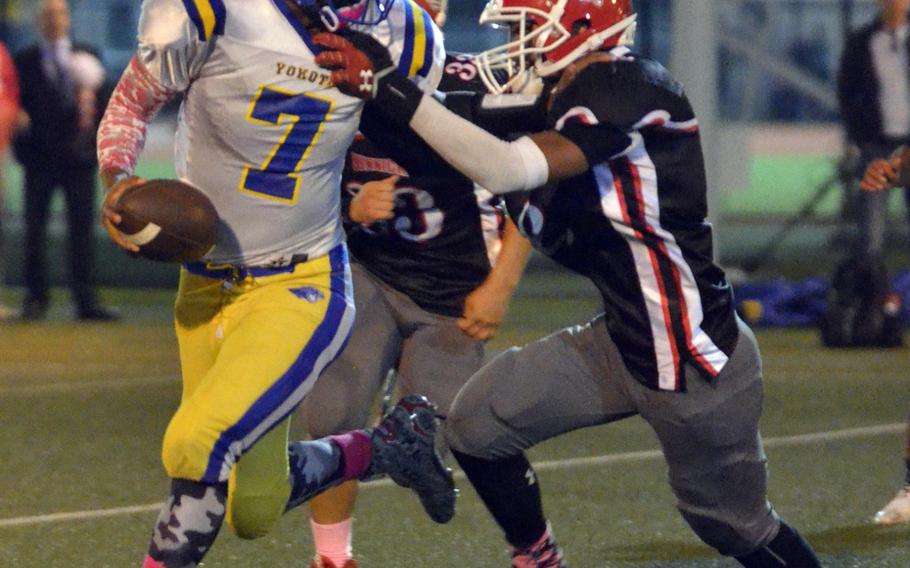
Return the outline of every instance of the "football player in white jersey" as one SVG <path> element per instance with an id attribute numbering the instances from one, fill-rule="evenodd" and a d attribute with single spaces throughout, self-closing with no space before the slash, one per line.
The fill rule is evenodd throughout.
<path id="1" fill-rule="evenodd" d="M 117 230 L 116 201 L 125 189 L 143 181 L 132 175 L 150 120 L 166 101 L 182 93 L 175 152 L 178 178 L 199 188 L 211 201 L 221 218 L 216 243 L 203 261 L 183 266 L 175 316 L 183 378 L 183 397 L 164 437 L 162 457 L 173 486 L 155 528 L 144 567 L 196 567 L 212 545 L 224 518 L 239 536 L 252 539 L 266 533 L 284 511 L 343 481 L 385 474 L 414 489 L 432 519 L 445 523 L 455 511 L 453 479 L 433 449 L 433 405 L 420 396 L 404 399 L 376 429 L 288 445 L 288 417 L 348 340 L 354 316 L 348 261 L 339 212 L 340 182 L 345 152 L 356 132 L 363 102 L 339 92 L 313 59 L 320 49 L 310 41 L 310 33 L 349 26 L 370 32 L 403 61 L 401 71 L 431 89 L 438 79 L 445 50 L 435 25 L 418 50 L 409 41 L 402 9 L 391 0 L 362 0 L 340 9 L 338 0 L 143 0 L 138 51 L 116 88 L 98 135 L 103 182 L 111 190 L 105 202 L 103 222 L 113 240 L 125 250 L 138 251 L 137 243 Z"/>

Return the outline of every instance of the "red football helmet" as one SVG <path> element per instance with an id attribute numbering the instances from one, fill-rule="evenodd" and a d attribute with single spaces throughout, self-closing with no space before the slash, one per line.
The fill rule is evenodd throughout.
<path id="1" fill-rule="evenodd" d="M 531 72 L 539 77 L 545 77 L 556 73 L 586 54 L 599 49 L 631 44 L 634 40 L 636 17 L 630 0 L 490 0 L 480 18 L 480 23 L 509 27 L 512 33 L 508 43 L 481 53 L 476 59 L 482 78 L 490 91 L 498 94 L 509 90 L 517 92 L 534 79 Z M 496 79 L 495 69 L 504 69 L 508 72 L 509 82 L 502 83 Z"/>
<path id="2" fill-rule="evenodd" d="M 417 4 L 421 6 L 431 17 L 438 26 L 442 29 L 447 17 L 448 0 L 415 0 Z"/>

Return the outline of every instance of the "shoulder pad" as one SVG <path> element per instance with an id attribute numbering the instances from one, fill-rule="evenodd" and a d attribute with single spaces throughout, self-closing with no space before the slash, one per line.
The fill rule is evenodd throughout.
<path id="1" fill-rule="evenodd" d="M 144 0 L 139 23 L 139 44 L 138 55 L 140 60 L 155 78 L 168 88 L 180 91 L 185 90 L 211 52 L 214 41 L 218 36 L 223 34 L 226 14 L 222 0 Z"/>
<path id="2" fill-rule="evenodd" d="M 694 114 L 681 86 L 663 66 L 649 59 L 634 57 L 624 57 L 608 63 L 594 63 L 585 68 L 563 92 L 557 94 L 550 114 L 551 122 L 556 123 L 570 113 L 583 114 L 588 122 L 608 124 L 624 131 L 640 129 L 644 117 L 656 112 L 667 113 L 676 121 L 682 122 L 694 119 Z"/>
<path id="3" fill-rule="evenodd" d="M 436 89 L 442 76 L 446 55 L 442 32 L 427 13 L 414 0 L 401 0 L 394 3 L 388 17 L 383 23 L 368 30 L 378 40 L 388 47 L 392 59 L 397 63 L 399 72 L 414 81 L 426 92 L 431 92 Z"/>

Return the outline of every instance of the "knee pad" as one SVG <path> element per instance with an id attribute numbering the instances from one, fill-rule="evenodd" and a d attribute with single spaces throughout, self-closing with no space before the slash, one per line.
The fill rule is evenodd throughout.
<path id="1" fill-rule="evenodd" d="M 479 419 L 480 414 L 489 415 L 488 407 L 486 403 L 482 408 L 466 408 L 467 405 L 460 405 L 456 402 L 451 409 L 444 424 L 443 433 L 443 439 L 448 447 L 463 454 L 486 459 L 484 449 L 486 445 L 482 435 L 483 429 L 481 423 L 485 421 Z"/>
<path id="2" fill-rule="evenodd" d="M 173 479 L 186 479 L 194 481 L 218 482 L 225 481 L 219 471 L 215 476 L 219 479 L 204 479 L 208 468 L 213 446 L 215 440 L 208 440 L 202 431 L 195 427 L 187 420 L 182 420 L 179 412 L 170 423 L 165 434 L 162 451 L 162 461 L 169 477 Z"/>
<path id="3" fill-rule="evenodd" d="M 478 405 L 454 405 L 445 423 L 444 430 L 444 441 L 447 446 L 461 453 L 487 460 L 499 459 L 513 456 L 526 449 L 513 433 L 507 417 L 502 416 L 492 402 L 486 401 Z"/>
<path id="4" fill-rule="evenodd" d="M 273 495 L 247 495 L 239 496 L 231 495 L 228 502 L 226 519 L 230 530 L 239 538 L 249 540 L 261 538 L 272 530 L 282 515 L 287 502 Z"/>
<path id="5" fill-rule="evenodd" d="M 504 394 L 500 377 L 511 376 L 519 348 L 512 348 L 498 356 L 494 361 L 476 374 L 468 384 L 457 396 L 451 407 L 445 426 L 445 440 L 451 448 L 464 454 L 483 459 L 499 459 L 516 455 L 531 446 L 531 441 L 521 430 L 522 415 L 531 412 L 524 402 L 507 390 Z"/>
<path id="6" fill-rule="evenodd" d="M 226 521 L 230 530 L 239 538 L 250 540 L 260 538 L 271 531 L 286 510 L 290 491 L 290 487 L 287 479 L 267 485 L 258 484 L 253 487 L 247 487 L 236 482 L 236 476 L 232 474 L 229 486 Z"/>

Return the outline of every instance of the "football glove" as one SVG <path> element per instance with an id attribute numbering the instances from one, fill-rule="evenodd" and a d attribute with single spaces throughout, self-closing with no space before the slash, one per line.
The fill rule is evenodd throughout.
<path id="1" fill-rule="evenodd" d="M 387 49 L 370 35 L 347 28 L 338 33 L 322 33 L 313 37 L 313 42 L 325 49 L 315 59 L 317 64 L 332 71 L 331 78 L 336 87 L 346 94 L 366 100 L 376 99 L 381 80 L 397 70 Z"/>
<path id="2" fill-rule="evenodd" d="M 326 33 L 316 35 L 313 40 L 325 50 L 316 57 L 317 64 L 332 71 L 331 78 L 335 86 L 344 93 L 372 102 L 369 106 L 379 109 L 392 126 L 407 129 L 424 95 L 420 88 L 403 74 L 399 73 L 386 48 L 371 36 L 354 30 L 346 29 L 334 34 Z"/>

